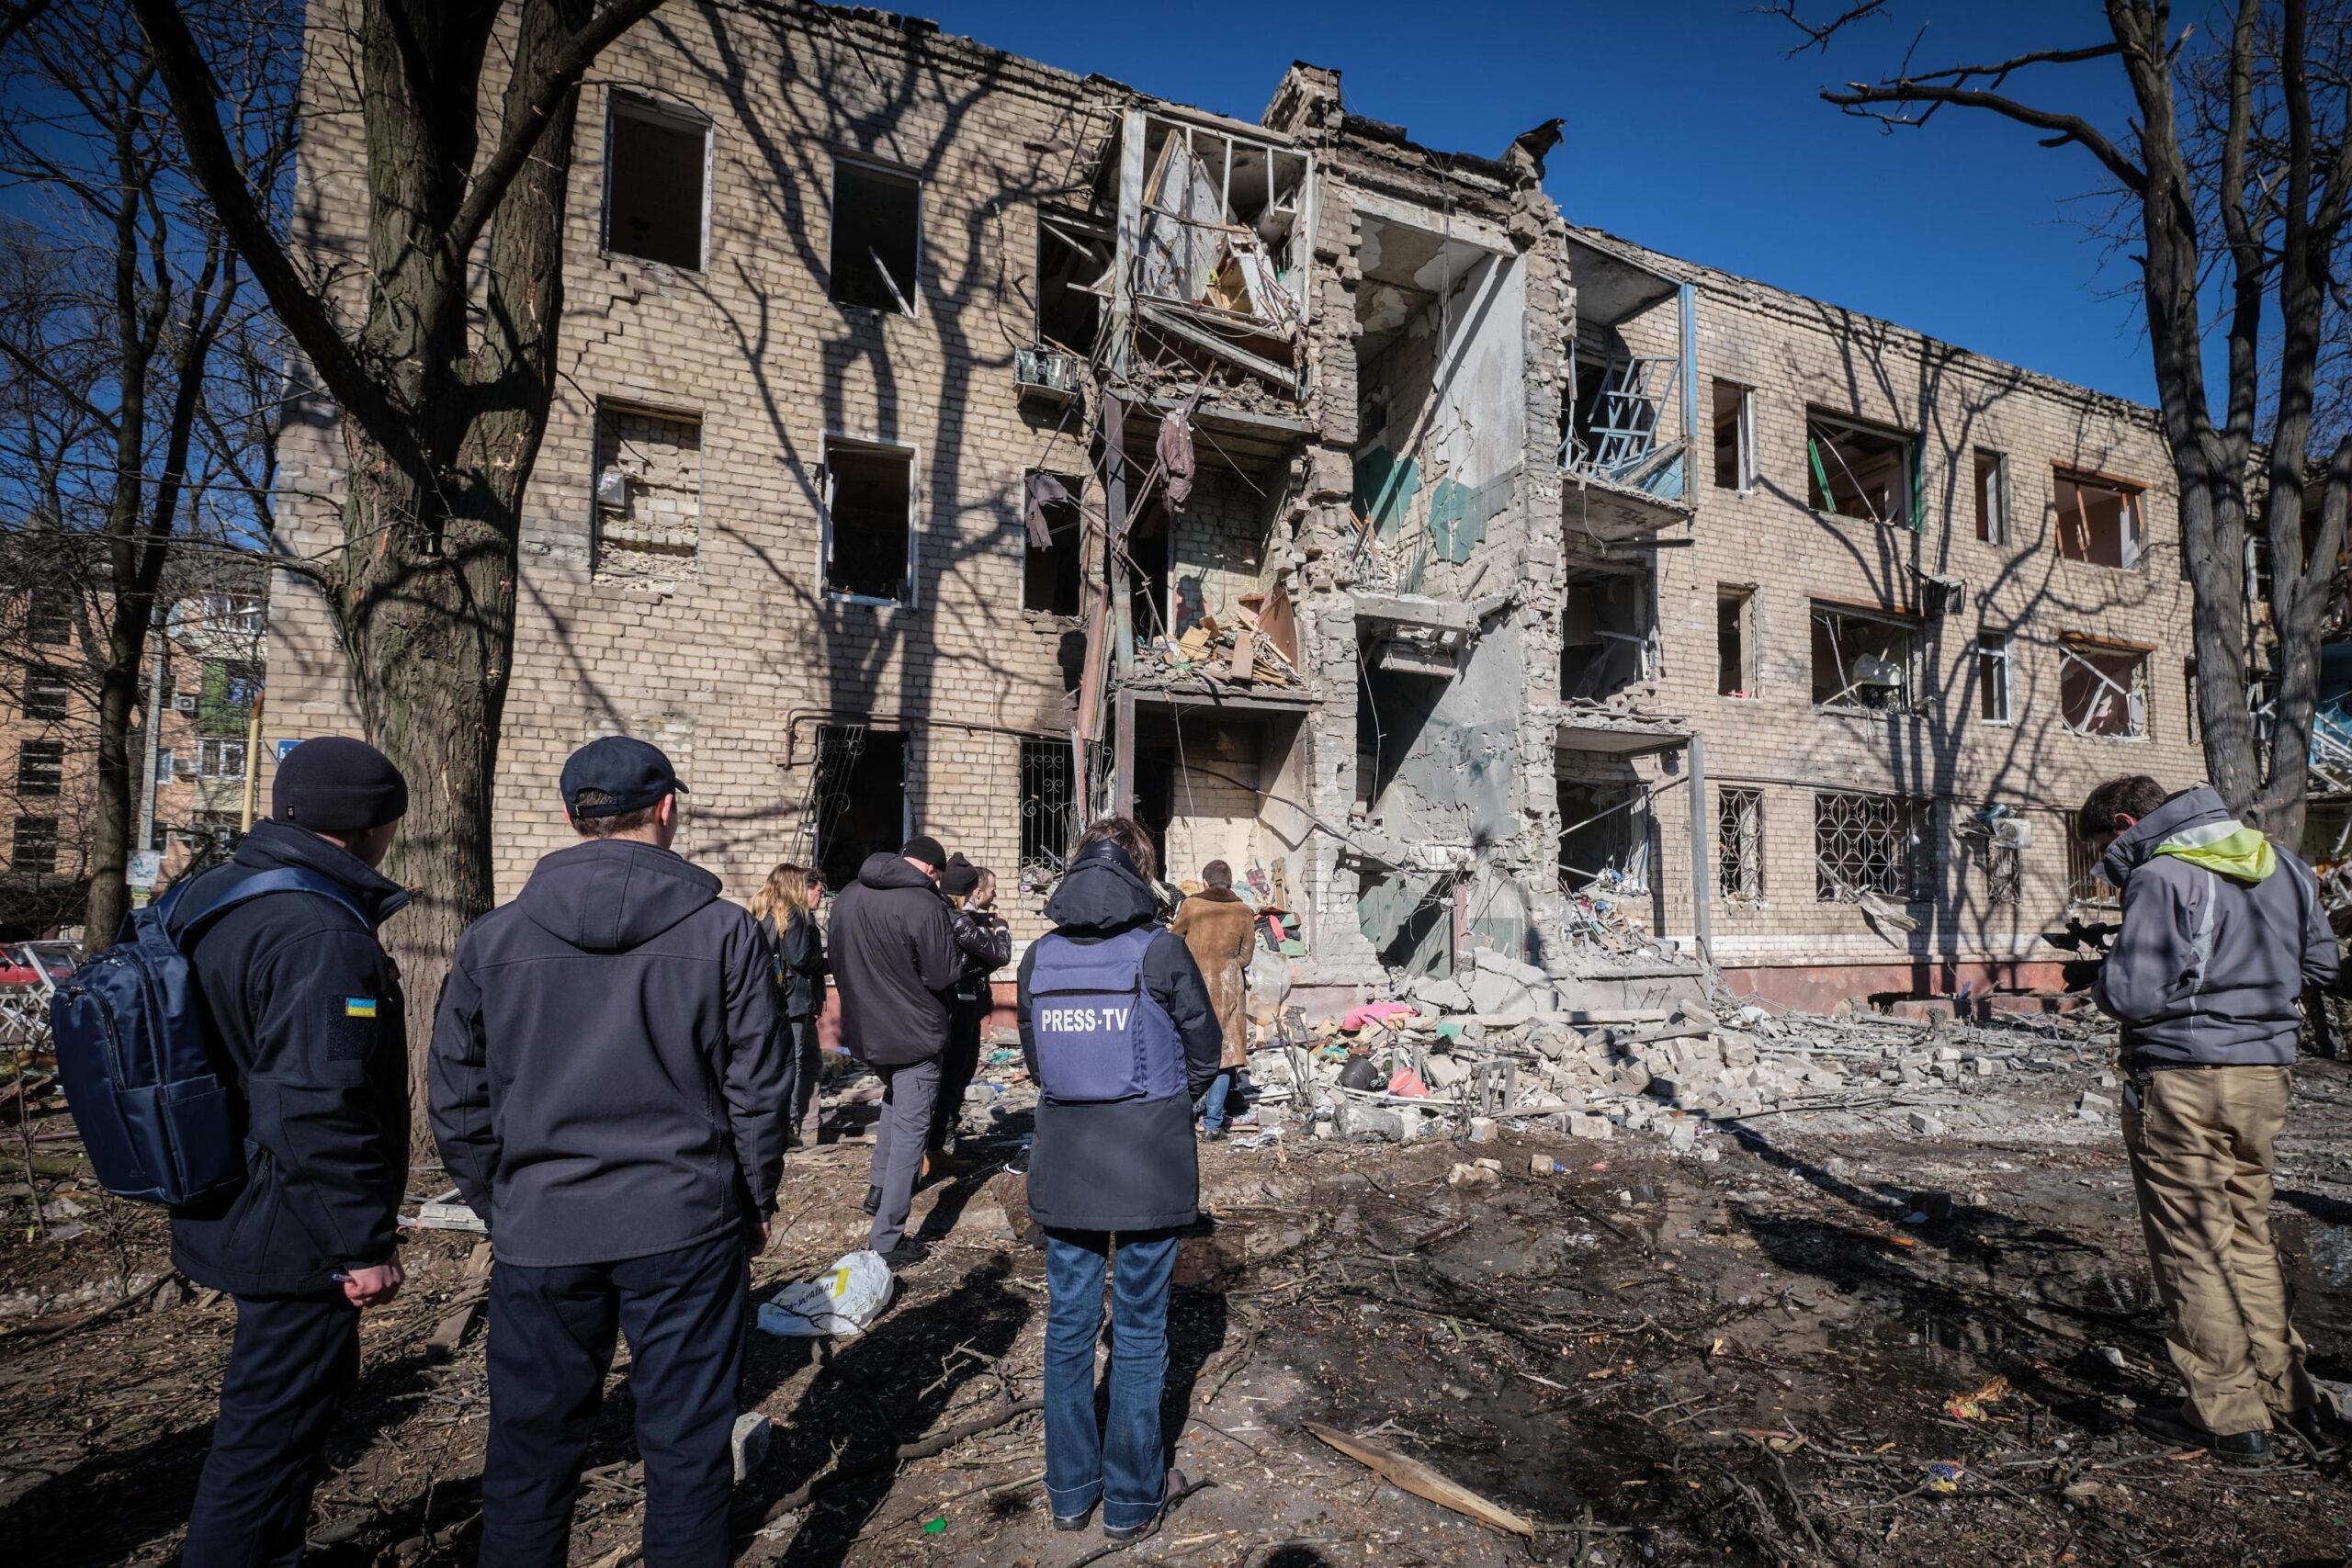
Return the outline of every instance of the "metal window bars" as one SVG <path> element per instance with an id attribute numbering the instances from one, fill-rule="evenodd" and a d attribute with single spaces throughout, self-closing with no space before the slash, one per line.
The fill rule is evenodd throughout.
<path id="1" fill-rule="evenodd" d="M 1017 883 L 1024 892 L 1043 891 L 1063 874 L 1078 819 L 1074 758 L 1066 739 L 1038 737 L 1020 741 L 1020 845 Z"/>
<path id="2" fill-rule="evenodd" d="M 1986 878 L 1986 902 L 1993 907 L 2016 906 L 2021 902 L 2022 869 L 2020 852 L 2017 848 L 1988 842 L 1982 847 L 1983 863 Z"/>
<path id="3" fill-rule="evenodd" d="M 2075 826 L 2071 814 L 2061 813 L 2059 836 L 2066 845 L 2068 860 L 2067 908 L 2113 908 L 2120 906 L 2120 890 L 2098 874 L 2098 862 L 2074 829 Z"/>
<path id="4" fill-rule="evenodd" d="M 1916 897 L 1918 809 L 1916 803 L 1899 796 L 1826 791 L 1815 794 L 1816 897 L 1819 902 L 1861 902 L 1867 894 L 1907 900 Z"/>
<path id="5" fill-rule="evenodd" d="M 1764 890 L 1763 792 L 1751 788 L 1724 787 L 1717 791 L 1719 894 L 1728 902 L 1754 904 L 1761 901 Z"/>
<path id="6" fill-rule="evenodd" d="M 865 746 L 869 727 L 864 724 L 821 725 L 819 729 L 817 753 L 804 795 L 795 836 L 795 859 L 804 864 L 818 865 L 838 823 L 848 813 L 851 804 L 850 784 Z M 827 886 L 836 886 L 829 876 Z"/>

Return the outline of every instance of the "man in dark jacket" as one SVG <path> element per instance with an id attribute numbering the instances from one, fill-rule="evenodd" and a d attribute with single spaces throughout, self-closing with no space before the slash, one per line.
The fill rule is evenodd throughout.
<path id="1" fill-rule="evenodd" d="M 1159 1413 L 1167 1364 L 1167 1315 L 1179 1229 L 1197 1219 L 1198 1173 L 1191 1107 L 1217 1074 L 1222 1035 L 1207 990 L 1184 941 L 1157 925 L 1151 842 L 1129 818 L 1109 818 L 1091 827 L 1045 911 L 1057 929 L 1025 952 L 1019 972 L 1019 1026 L 1024 1059 L 1040 1089 L 1026 1202 L 1046 1236 L 1048 1305 L 1045 1370 L 1046 1483 L 1057 1529 L 1078 1529 L 1099 1498 L 1105 1536 L 1127 1540 L 1154 1529 L 1167 1496 L 1183 1485 L 1168 1468 Z M 1106 1271 L 1113 1272 L 1114 1314 L 1108 1416 L 1096 1424 L 1095 1364 Z"/>
<path id="2" fill-rule="evenodd" d="M 854 882 L 836 895 L 829 933 L 831 962 L 841 998 L 842 1043 L 885 1079 L 885 1100 L 870 1161 L 865 1207 L 874 1217 L 868 1239 L 869 1249 L 887 1257 L 899 1250 L 925 1149 L 948 1029 L 948 995 L 963 967 L 949 907 L 934 880 L 947 858 L 935 839 L 920 835 L 908 840 L 899 854 L 878 852 L 865 859 Z"/>
<path id="3" fill-rule="evenodd" d="M 647 1475 L 642 1549 L 652 1565 L 728 1562 L 730 1446 L 748 1313 L 748 1247 L 764 1246 L 781 1171 L 786 1065 L 767 941 L 747 910 L 719 898 L 720 881 L 672 852 L 681 785 L 663 753 L 637 739 L 609 736 L 575 751 L 561 773 L 562 798 L 582 842 L 541 859 L 517 899 L 474 922 L 460 939 L 436 1017 L 429 1085 L 432 1124 L 448 1173 L 490 1231 L 493 1250 L 487 1357 L 491 1411 L 482 1493 L 482 1561 L 502 1565 L 563 1563 L 582 1461 L 619 1331 L 630 1341 L 637 1436 Z"/>
<path id="4" fill-rule="evenodd" d="M 2121 897 L 2121 928 L 2092 988 L 2096 1001 L 2122 1023 L 2123 1128 L 2153 1271 L 2168 1313 L 2167 1350 L 2188 1392 L 2179 1411 L 2143 1411 L 2141 1424 L 2167 1441 L 2197 1443 L 2241 1463 L 2267 1461 L 2273 1424 L 2324 1455 L 2335 1446 L 2304 1366 L 2305 1346 L 2290 1323 L 2283 1282 L 2269 1228 L 2273 1145 L 2287 1110 L 2303 989 L 2335 981 L 2339 962 L 2310 866 L 2233 818 L 2217 792 L 2202 785 L 2169 796 L 2152 777 L 2116 778 L 2094 790 L 2080 811 L 2078 831 Z"/>
<path id="5" fill-rule="evenodd" d="M 302 1551 L 319 1455 L 338 1404 L 357 1382 L 359 1310 L 391 1300 L 402 1282 L 394 1226 L 407 1176 L 409 1106 L 401 996 L 396 971 L 374 932 L 410 896 L 377 872 L 408 803 L 405 782 L 388 758 L 358 739 L 322 737 L 300 744 L 277 769 L 269 819 L 255 824 L 230 862 L 198 874 L 180 908 L 197 908 L 225 885 L 258 872 L 291 867 L 315 874 L 340 889 L 342 899 L 308 892 L 270 893 L 229 909 L 196 936 L 191 964 L 228 1079 L 244 1099 L 247 1179 L 232 1193 L 173 1211 L 174 1265 L 193 1280 L 235 1297 L 238 1320 L 213 1432 L 182 1555 L 188 1565 L 293 1563 Z"/>

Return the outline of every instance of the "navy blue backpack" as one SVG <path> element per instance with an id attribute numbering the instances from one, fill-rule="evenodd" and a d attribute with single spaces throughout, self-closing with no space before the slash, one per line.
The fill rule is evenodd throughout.
<path id="1" fill-rule="evenodd" d="M 100 1185 L 115 1196 L 178 1205 L 242 1182 L 246 1168 L 238 1091 L 220 1078 L 219 1055 L 186 949 L 210 921 L 234 906 L 272 893 L 300 891 L 325 897 L 368 922 L 342 888 L 318 874 L 286 867 L 236 876 L 191 878 L 130 916 L 119 943 L 90 959 L 54 995 L 50 1011 L 53 1046 L 69 1108 Z M 219 886 L 175 923 L 174 915 L 184 893 L 202 880 Z"/>

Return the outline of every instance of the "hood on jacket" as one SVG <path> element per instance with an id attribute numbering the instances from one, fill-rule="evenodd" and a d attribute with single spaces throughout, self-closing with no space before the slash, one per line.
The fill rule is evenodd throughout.
<path id="1" fill-rule="evenodd" d="M 378 925 L 408 903 L 413 895 L 337 844 L 306 829 L 274 819 L 256 819 L 231 858 L 233 864 L 258 870 L 284 867 L 311 871 L 334 881 L 355 895 L 361 909 Z"/>
<path id="2" fill-rule="evenodd" d="M 876 889 L 917 888 L 936 893 L 939 887 L 934 880 L 895 852 L 878 852 L 870 855 L 861 863 L 856 879 L 859 884 Z"/>
<path id="3" fill-rule="evenodd" d="M 514 903 L 528 919 L 567 944 L 589 952 L 617 952 L 636 948 L 680 923 L 718 899 L 720 879 L 666 849 L 634 840 L 589 840 L 541 858 Z"/>
<path id="4" fill-rule="evenodd" d="M 1152 919 L 1159 911 L 1158 900 L 1125 852 L 1113 843 L 1099 841 L 1081 848 L 1045 907 L 1045 915 L 1058 930 L 1070 934 L 1111 935 Z"/>
<path id="5" fill-rule="evenodd" d="M 2258 884 L 2273 874 L 2278 863 L 2274 849 L 2261 832 L 2233 818 L 2221 796 L 2211 786 L 2199 785 L 2176 795 L 2117 838 L 2100 863 L 2100 874 L 2120 888 L 2133 872 L 2155 855 L 2170 855 L 2247 884 Z"/>

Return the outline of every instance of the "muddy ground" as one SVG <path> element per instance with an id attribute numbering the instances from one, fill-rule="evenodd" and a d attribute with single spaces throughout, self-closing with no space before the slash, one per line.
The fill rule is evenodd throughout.
<path id="1" fill-rule="evenodd" d="M 1506 1134 L 1502 1144 L 1204 1149 L 1205 1222 L 1181 1266 L 1166 1417 L 1193 1490 L 1157 1536 L 1123 1551 L 1050 1529 L 1037 1485 L 1041 1258 L 1019 1238 L 1018 1186 L 981 1161 L 922 1194 L 921 1237 L 933 1245 L 888 1314 L 865 1337 L 825 1345 L 754 1336 L 745 1402 L 775 1418 L 774 1451 L 740 1493 L 741 1562 L 821 1565 L 1174 1562 L 1274 1568 L 1365 1563 L 2342 1564 L 2352 1547 L 2352 1477 L 2292 1462 L 2251 1473 L 2166 1450 L 2130 1427 L 2130 1408 L 2169 1397 L 2166 1366 L 2115 1133 L 2066 1122 L 2088 1065 L 2026 1089 L 2041 1112 L 1973 1140 L 1911 1136 L 1892 1111 L 1770 1116 L 1705 1138 L 1720 1158 L 1674 1157 L 1659 1144 Z M 17 1198 L 0 1288 L 0 1537 L 13 1561 L 51 1565 L 167 1559 L 200 1463 L 232 1311 L 168 1277 L 156 1213 L 71 1189 L 80 1235 L 28 1241 Z M 365 1323 L 366 1382 L 335 1436 L 313 1526 L 315 1562 L 469 1562 L 486 1413 L 471 1237 L 435 1232 L 410 1247 L 411 1290 Z M 2299 1314 L 2319 1376 L 2352 1380 L 2352 1074 L 2325 1063 L 2301 1071 L 2276 1213 Z M 852 1143 L 794 1158 L 776 1244 L 753 1271 L 763 1294 L 858 1243 L 864 1150 Z M 617 1566 L 634 1559 L 639 1500 L 622 1357 L 579 1508 L 573 1561 Z M 1395 1488 L 1307 1433 L 1306 1419 L 1372 1438 L 1538 1524 L 1533 1539 L 1510 1538 Z M 1498 1184 L 1450 1187 L 1449 1168 L 1477 1154 L 1500 1159 Z M 1943 1407 L 1998 1376 L 2009 1389 L 1962 1420 Z M 1534 1152 L 1569 1168 L 1546 1179 L 1528 1173 Z M 989 1150 L 1018 1155 L 1019 1116 Z"/>

